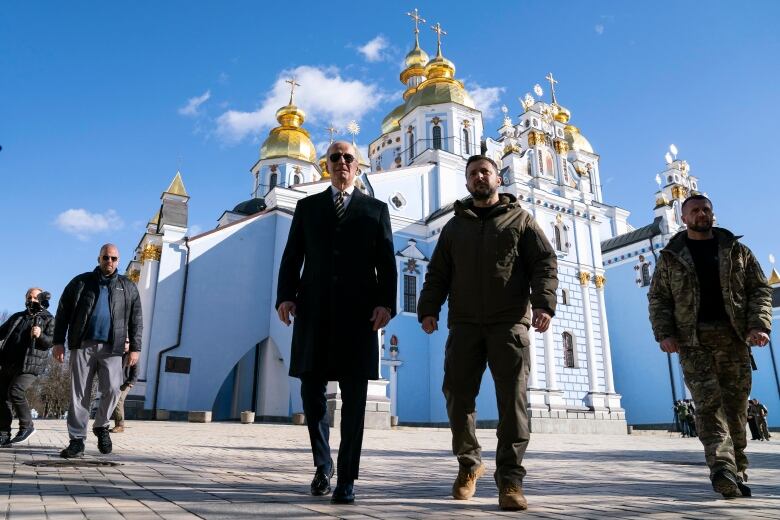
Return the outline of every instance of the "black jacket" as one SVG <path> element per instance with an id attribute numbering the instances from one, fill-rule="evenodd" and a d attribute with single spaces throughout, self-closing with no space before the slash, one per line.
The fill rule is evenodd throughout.
<path id="1" fill-rule="evenodd" d="M 309 373 L 326 376 L 330 381 L 346 377 L 379 379 L 379 357 L 378 336 L 370 320 L 374 307 L 388 307 L 393 317 L 396 311 L 397 275 L 388 205 L 355 189 L 342 220 L 337 219 L 331 190 L 321 192 L 298 201 L 280 266 L 276 307 L 285 300 L 296 303 L 289 374 L 296 377 Z"/>
<path id="2" fill-rule="evenodd" d="M 80 274 L 68 283 L 60 299 L 55 319 L 53 344 L 65 344 L 66 334 L 69 349 L 80 348 L 93 310 L 99 294 L 99 269 L 97 268 L 91 272 Z M 112 323 L 110 337 L 114 355 L 123 355 L 126 337 L 130 339 L 130 351 L 140 352 L 142 347 L 142 312 L 140 298 L 136 285 L 128 278 L 117 273 L 109 279 L 109 305 Z"/>
<path id="3" fill-rule="evenodd" d="M 39 375 L 43 373 L 45 369 L 48 356 L 48 350 L 53 344 L 52 340 L 54 331 L 54 318 L 48 311 L 44 310 L 38 314 L 33 323 L 42 329 L 41 335 L 35 342 L 30 344 L 24 356 L 21 369 L 21 373 Z M 27 310 L 13 314 L 0 328 L 0 352 L 1 354 L 6 340 L 13 334 L 15 330 L 27 313 Z M 2 364 L 1 357 L 0 355 L 0 364 Z"/>

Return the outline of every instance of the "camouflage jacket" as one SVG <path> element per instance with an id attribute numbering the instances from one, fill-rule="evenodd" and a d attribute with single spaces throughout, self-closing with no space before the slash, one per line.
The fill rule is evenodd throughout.
<path id="1" fill-rule="evenodd" d="M 648 293 L 650 319 L 655 338 L 659 342 L 668 337 L 675 337 L 682 345 L 698 345 L 697 329 L 700 295 L 699 284 L 692 256 L 686 244 L 686 230 L 675 235 L 661 252 Z M 719 272 L 725 310 L 738 337 L 745 339 L 749 330 L 757 328 L 770 332 L 772 318 L 771 289 L 761 268 L 751 251 L 738 241 L 739 237 L 722 228 L 712 228 L 718 243 Z"/>

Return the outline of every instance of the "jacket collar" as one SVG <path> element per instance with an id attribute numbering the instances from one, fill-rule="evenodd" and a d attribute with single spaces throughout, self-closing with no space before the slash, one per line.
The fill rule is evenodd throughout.
<path id="1" fill-rule="evenodd" d="M 499 196 L 499 201 L 498 206 L 487 215 L 491 217 L 504 213 L 518 206 L 518 202 L 515 196 L 509 193 L 501 193 Z M 477 218 L 477 214 L 471 210 L 474 208 L 474 200 L 471 196 L 464 199 L 456 201 L 454 204 L 455 215 L 470 218 Z"/>
<path id="2" fill-rule="evenodd" d="M 729 249 L 741 236 L 735 235 L 727 229 L 718 227 L 713 227 L 712 231 L 714 236 L 717 240 L 719 249 Z M 686 240 L 687 234 L 686 229 L 676 233 L 664 249 L 664 251 L 679 255 L 687 248 Z"/>

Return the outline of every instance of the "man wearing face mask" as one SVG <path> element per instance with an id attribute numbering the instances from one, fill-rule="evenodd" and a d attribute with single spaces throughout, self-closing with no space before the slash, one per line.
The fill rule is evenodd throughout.
<path id="1" fill-rule="evenodd" d="M 485 368 L 489 366 L 495 385 L 499 419 L 497 437 L 495 482 L 499 490 L 499 507 L 504 510 L 524 510 L 528 508 L 522 485 L 526 473 L 522 461 L 530 436 L 527 413 L 527 382 L 529 374 L 529 329 L 532 325 L 539 332 L 547 331 L 556 307 L 557 271 L 556 254 L 532 216 L 520 207 L 514 195 L 497 192 L 501 182 L 496 163 L 486 156 L 471 156 L 466 163 L 466 186 L 472 198 L 455 202 L 454 217 L 443 227 L 429 265 L 417 310 L 424 333 L 431 334 L 438 329 L 439 312 L 448 297 L 448 326 L 450 330 L 445 353 L 443 388 L 452 435 L 452 447 L 459 463 L 459 471 L 451 489 L 454 499 L 467 500 L 474 496 L 477 480 L 485 471 L 476 434 L 476 399 Z"/>
<path id="2" fill-rule="evenodd" d="M 71 400 L 67 419 L 70 444 L 59 453 L 62 458 L 83 457 L 88 426 L 92 384 L 94 377 L 98 376 L 98 387 L 101 397 L 93 425 L 99 451 L 104 454 L 112 453 L 112 444 L 109 431 L 109 419 L 120 397 L 120 387 L 124 383 L 123 358 L 125 339 L 129 337 L 129 352 L 126 364 L 135 365 L 140 356 L 142 332 L 142 314 L 140 298 L 135 283 L 126 277 L 118 274 L 119 252 L 114 244 L 106 244 L 100 248 L 97 267 L 92 271 L 76 276 L 66 287 L 60 300 L 55 319 L 53 357 L 61 363 L 65 358 L 64 346 L 66 334 L 70 353 L 71 387 Z"/>
<path id="3" fill-rule="evenodd" d="M 288 326 L 294 317 L 290 376 L 301 378 L 301 394 L 316 470 L 310 489 L 314 496 L 326 495 L 331 492 L 330 479 L 337 470 L 337 483 L 331 502 L 339 504 L 354 503 L 354 482 L 358 477 L 368 381 L 379 379 L 379 362 L 378 331 L 395 315 L 397 276 L 389 212 L 386 204 L 364 194 L 354 187 L 358 166 L 355 149 L 349 142 L 336 141 L 328 148 L 327 165 L 332 185 L 322 192 L 300 200 L 297 205 L 280 265 L 276 306 L 280 320 Z M 326 385 L 328 381 L 338 381 L 342 399 L 341 420 L 341 438 L 336 469 L 331 458 L 326 401 Z"/>
<path id="4" fill-rule="evenodd" d="M 648 294 L 650 319 L 655 337 L 664 353 L 678 353 L 685 380 L 694 400 L 697 432 L 704 449 L 713 489 L 727 498 L 752 495 L 746 484 L 748 460 L 744 452 L 747 444 L 745 427 L 752 377 L 749 345 L 765 346 L 768 342 L 772 318 L 771 289 L 760 266 L 751 251 L 738 241 L 739 237 L 722 228 L 714 227 L 713 207 L 711 201 L 703 195 L 691 195 L 682 204 L 682 219 L 688 228 L 675 235 L 661 252 Z"/>
<path id="5" fill-rule="evenodd" d="M 48 351 L 51 346 L 54 327 L 54 318 L 44 307 L 48 307 L 48 293 L 43 293 L 40 288 L 32 288 L 27 291 L 25 298 L 26 310 L 12 315 L 0 328 L 0 447 L 8 447 L 27 439 L 35 433 L 31 412 L 25 393 L 37 376 L 44 372 L 48 355 Z M 19 420 L 19 432 L 11 439 L 12 414 L 14 410 Z"/>

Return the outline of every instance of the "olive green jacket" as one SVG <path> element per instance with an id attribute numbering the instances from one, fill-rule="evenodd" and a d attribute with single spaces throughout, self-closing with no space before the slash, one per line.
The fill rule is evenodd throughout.
<path id="1" fill-rule="evenodd" d="M 500 204 L 481 220 L 473 211 L 473 199 L 455 202 L 455 215 L 443 228 L 429 264 L 417 308 L 419 321 L 428 315 L 437 318 L 445 299 L 449 298 L 448 323 L 490 324 L 495 323 L 521 323 L 531 327 L 531 308 L 545 309 L 553 316 L 556 308 L 557 271 L 557 258 L 554 250 L 531 215 L 520 207 L 515 197 L 510 194 L 500 194 Z"/>
<path id="2" fill-rule="evenodd" d="M 700 290 L 693 258 L 686 244 L 686 231 L 681 231 L 674 236 L 660 254 L 648 294 L 650 319 L 655 338 L 659 342 L 668 337 L 673 337 L 684 345 L 698 345 L 697 330 Z M 712 228 L 718 243 L 719 271 L 725 309 L 731 324 L 738 337 L 745 339 L 752 328 L 770 332 L 772 318 L 771 289 L 759 264 L 750 250 L 738 241 L 739 237 L 722 228 Z"/>

